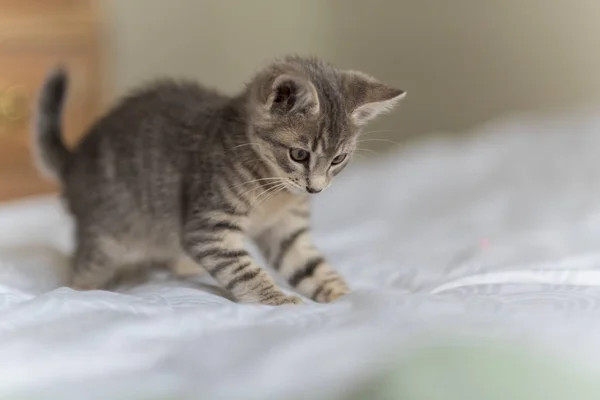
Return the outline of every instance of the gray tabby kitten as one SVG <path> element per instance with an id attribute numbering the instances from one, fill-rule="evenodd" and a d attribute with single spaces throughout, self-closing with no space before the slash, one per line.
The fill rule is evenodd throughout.
<path id="1" fill-rule="evenodd" d="M 330 302 L 348 293 L 348 286 L 311 241 L 309 223 L 309 194 L 322 192 L 347 164 L 356 146 L 360 127 L 381 112 L 388 110 L 405 94 L 359 72 L 342 71 L 314 58 L 289 57 L 275 62 L 260 72 L 239 95 L 228 97 L 193 83 L 160 82 L 145 88 L 127 98 L 95 124 L 74 150 L 66 148 L 61 135 L 61 116 L 67 88 L 65 71 L 57 70 L 46 81 L 40 96 L 35 130 L 38 158 L 42 167 L 62 183 L 62 194 L 76 222 L 77 247 L 72 270 L 72 287 L 79 290 L 103 289 L 119 275 L 129 270 L 161 265 L 173 268 L 183 258 L 191 259 L 199 272 L 204 269 L 239 301 L 275 305 L 301 303 L 298 297 L 285 295 L 245 249 L 245 238 L 253 239 L 271 266 L 302 294 L 318 302 Z"/>

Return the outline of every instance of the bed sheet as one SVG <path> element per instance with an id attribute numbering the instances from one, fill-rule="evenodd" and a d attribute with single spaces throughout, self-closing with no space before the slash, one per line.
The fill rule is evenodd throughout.
<path id="1" fill-rule="evenodd" d="M 334 398 L 348 393 L 407 352 L 443 342 L 477 346 L 490 341 L 517 342 L 549 351 L 588 371 L 600 369 L 600 112 L 588 112 L 544 118 L 522 117 L 493 122 L 460 139 L 433 139 L 399 150 L 379 161 L 358 163 L 341 175 L 331 189 L 314 199 L 314 227 L 317 242 L 347 279 L 355 291 L 331 305 L 309 303 L 295 307 L 270 307 L 233 303 L 220 295 L 206 276 L 199 281 L 181 282 L 160 276 L 144 285 L 116 292 L 99 291 L 77 292 L 64 287 L 68 258 L 72 249 L 71 222 L 55 198 L 37 198 L 0 206 L 0 398 L 122 399 L 187 398 L 299 399 Z"/>

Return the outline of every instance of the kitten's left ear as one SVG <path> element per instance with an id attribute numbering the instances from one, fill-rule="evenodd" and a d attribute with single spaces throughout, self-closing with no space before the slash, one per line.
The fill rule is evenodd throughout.
<path id="1" fill-rule="evenodd" d="M 347 106 L 351 113 L 351 117 L 354 123 L 359 126 L 363 125 L 374 118 L 378 115 L 389 111 L 396 105 L 398 101 L 405 97 L 406 92 L 389 86 L 364 73 L 355 71 L 343 71 L 343 85 L 347 100 Z"/>

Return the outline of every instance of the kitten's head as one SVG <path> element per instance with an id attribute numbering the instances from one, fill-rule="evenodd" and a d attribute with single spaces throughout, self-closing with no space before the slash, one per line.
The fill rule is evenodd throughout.
<path id="1" fill-rule="evenodd" d="M 247 93 L 250 118 L 250 135 L 257 151 L 276 177 L 282 178 L 290 191 L 298 193 L 317 193 L 328 187 L 336 175 L 344 169 L 356 147 L 361 126 L 379 114 L 389 110 L 405 95 L 404 91 L 390 87 L 361 72 L 337 70 L 321 60 L 296 57 L 288 57 L 267 67 L 249 84 Z"/>

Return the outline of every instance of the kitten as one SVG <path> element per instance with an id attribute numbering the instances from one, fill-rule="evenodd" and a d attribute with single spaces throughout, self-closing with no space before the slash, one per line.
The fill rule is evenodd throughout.
<path id="1" fill-rule="evenodd" d="M 301 303 L 300 298 L 284 294 L 265 271 L 250 257 L 244 246 L 246 237 L 254 241 L 272 267 L 300 293 L 318 302 L 330 302 L 348 293 L 348 286 L 311 241 L 309 223 L 309 195 L 326 189 L 348 163 L 356 146 L 360 127 L 379 113 L 389 110 L 405 94 L 359 72 L 337 70 L 327 63 L 311 58 L 289 57 L 274 62 L 259 73 L 239 95 L 228 97 L 193 83 L 158 82 L 133 94 L 97 122 L 74 150 L 69 150 L 63 142 L 61 120 L 67 85 L 67 75 L 61 68 L 50 75 L 40 94 L 35 132 L 39 166 L 62 183 L 62 195 L 76 222 L 76 251 L 73 262 L 71 287 L 80 290 L 102 289 L 128 268 L 137 269 L 160 265 L 173 267 L 182 257 L 193 260 L 197 268 L 206 270 L 239 301 L 276 305 Z"/>

